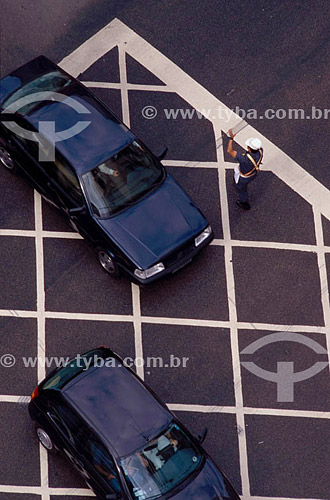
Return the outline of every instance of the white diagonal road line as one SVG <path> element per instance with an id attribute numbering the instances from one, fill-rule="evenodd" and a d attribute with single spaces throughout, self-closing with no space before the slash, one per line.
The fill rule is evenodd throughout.
<path id="1" fill-rule="evenodd" d="M 42 232 L 43 228 L 42 219 L 42 200 L 40 195 L 34 190 L 34 204 L 35 226 L 36 263 L 37 291 L 37 350 L 38 362 L 37 366 L 38 374 L 38 383 L 42 381 L 45 377 L 45 352 L 46 348 L 45 333 L 45 298 L 44 275 L 44 257 Z M 39 442 L 40 462 L 40 475 L 42 500 L 50 500 L 50 496 L 48 490 L 48 457 L 46 449 Z"/>

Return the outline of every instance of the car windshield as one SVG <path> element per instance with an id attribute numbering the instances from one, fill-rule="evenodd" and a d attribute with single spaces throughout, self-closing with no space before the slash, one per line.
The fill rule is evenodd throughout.
<path id="1" fill-rule="evenodd" d="M 27 83 L 8 97 L 4 102 L 4 108 L 8 107 L 15 102 L 20 99 L 38 92 L 56 92 L 68 86 L 72 81 L 68 76 L 64 74 L 59 70 L 54 70 L 35 79 Z M 38 104 L 35 100 L 22 106 L 19 110 L 21 114 L 26 114 Z"/>
<path id="2" fill-rule="evenodd" d="M 120 460 L 129 488 L 134 499 L 153 499 L 165 494 L 184 481 L 198 466 L 202 460 L 202 456 L 195 446 L 177 424 L 172 424 L 169 428 L 157 438 L 153 440 L 145 447 L 141 450 Z"/>
<path id="3" fill-rule="evenodd" d="M 134 203 L 150 190 L 153 186 L 162 180 L 164 171 L 160 163 L 153 158 L 135 139 L 133 142 L 106 161 L 82 176 L 83 181 L 87 197 L 95 214 L 102 218 L 108 217 Z"/>

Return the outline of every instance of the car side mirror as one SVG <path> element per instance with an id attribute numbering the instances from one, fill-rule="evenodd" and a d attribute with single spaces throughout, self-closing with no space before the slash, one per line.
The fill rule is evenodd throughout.
<path id="1" fill-rule="evenodd" d="M 82 207 L 78 207 L 72 208 L 68 210 L 68 214 L 71 216 L 76 215 L 81 215 L 87 212 L 85 206 L 80 206 Z"/>
<path id="2" fill-rule="evenodd" d="M 208 432 L 208 428 L 206 427 L 205 427 L 198 436 L 198 441 L 201 443 L 203 443 L 205 439 Z"/>
<path id="3" fill-rule="evenodd" d="M 161 162 L 164 159 L 167 154 L 168 150 L 168 147 L 164 147 L 164 148 L 160 154 L 159 153 L 158 158 Z"/>

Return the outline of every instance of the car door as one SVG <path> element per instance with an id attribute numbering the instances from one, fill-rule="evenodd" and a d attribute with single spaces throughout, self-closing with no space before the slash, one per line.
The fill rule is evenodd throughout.
<path id="1" fill-rule="evenodd" d="M 118 470 L 115 464 L 115 460 L 111 455 L 109 451 L 96 435 L 90 430 L 85 436 L 81 444 L 81 456 L 84 457 L 86 469 L 88 469 L 90 473 L 90 485 L 95 493 L 97 495 L 105 499 L 112 494 L 117 495 L 118 499 L 127 499 L 122 487 Z"/>
<path id="2" fill-rule="evenodd" d="M 39 145 L 37 137 L 40 135 L 35 132 L 30 131 L 31 137 L 35 136 L 35 140 L 28 139 L 15 134 L 16 133 L 8 133 L 6 136 L 6 146 L 13 157 L 18 164 L 21 172 L 38 192 L 51 203 L 55 205 L 56 198 L 53 192 L 50 188 L 50 179 L 48 173 L 49 161 L 39 161 Z M 26 130 L 29 126 L 22 117 L 16 118 L 20 127 Z"/>
<path id="3" fill-rule="evenodd" d="M 53 431 L 52 435 L 54 440 L 54 444 L 63 452 L 82 476 L 88 483 L 89 476 L 86 470 L 85 470 L 83 462 L 79 459 L 79 446 L 84 433 L 84 424 L 78 416 L 67 406 L 61 402 L 56 402 L 58 403 L 49 405 L 47 412 L 48 419 Z"/>
<path id="4" fill-rule="evenodd" d="M 93 220 L 90 214 L 80 183 L 76 174 L 67 161 L 56 151 L 55 160 L 49 163 L 48 169 L 48 173 L 50 177 L 51 190 L 53 191 L 56 201 L 57 206 L 69 220 L 73 228 L 88 239 L 92 239 L 91 234 L 93 230 Z"/>

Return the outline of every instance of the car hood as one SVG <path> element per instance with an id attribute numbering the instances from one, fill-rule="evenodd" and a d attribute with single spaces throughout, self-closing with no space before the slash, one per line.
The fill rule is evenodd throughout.
<path id="1" fill-rule="evenodd" d="M 99 223 L 103 229 L 117 245 L 126 256 L 138 267 L 146 269 L 159 261 L 165 256 L 198 234 L 207 226 L 208 222 L 190 198 L 169 173 L 162 185 L 138 203 L 127 210 L 110 219 L 100 220 Z"/>
<path id="2" fill-rule="evenodd" d="M 196 477 L 183 489 L 178 493 L 171 497 L 171 500 L 185 500 L 189 499 L 208 500 L 241 500 L 227 479 L 215 466 L 211 460 L 208 457 L 202 469 Z"/>

